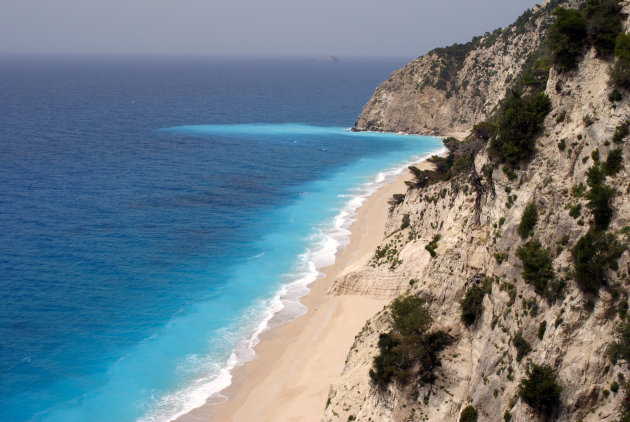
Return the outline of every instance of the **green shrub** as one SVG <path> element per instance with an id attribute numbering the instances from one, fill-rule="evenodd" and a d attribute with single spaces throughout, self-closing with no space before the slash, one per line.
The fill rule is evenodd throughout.
<path id="1" fill-rule="evenodd" d="M 505 422 L 510 422 L 512 418 L 512 416 L 508 409 L 506 410 L 503 417 Z"/>
<path id="2" fill-rule="evenodd" d="M 517 175 L 513 170 L 506 166 L 503 166 L 502 170 L 506 175 L 510 181 L 511 181 L 515 180 L 518 176 Z"/>
<path id="3" fill-rule="evenodd" d="M 510 165 L 515 165 L 520 162 L 529 160 L 535 152 L 535 138 L 546 116 L 551 108 L 551 103 L 548 97 L 542 92 L 535 95 L 524 95 L 513 91 L 504 102 L 498 117 L 499 128 L 496 137 L 490 142 L 490 150 L 503 162 Z"/>
<path id="4" fill-rule="evenodd" d="M 591 157 L 595 163 L 598 163 L 600 158 L 600 154 L 598 149 L 592 150 Z"/>
<path id="5" fill-rule="evenodd" d="M 621 10 L 621 6 L 618 0 L 587 0 L 585 11 L 589 37 L 593 45 L 600 55 L 606 56 L 610 55 L 614 52 L 615 46 L 616 38 L 622 28 L 622 23 L 620 14 Z"/>
<path id="6" fill-rule="evenodd" d="M 432 170 L 421 170 L 414 166 L 410 166 L 409 168 L 415 179 L 404 183 L 413 188 L 423 188 L 431 184 L 441 181 L 447 181 L 470 169 L 474 161 L 475 154 L 484 146 L 485 142 L 476 140 L 460 141 L 453 137 L 443 138 L 443 143 L 449 153 L 444 157 L 440 157 L 435 155 L 426 160 L 436 167 Z"/>
<path id="7" fill-rule="evenodd" d="M 611 384 L 610 389 L 615 395 L 618 391 L 620 386 L 618 382 L 617 381 L 613 381 Z"/>
<path id="8" fill-rule="evenodd" d="M 466 292 L 464 297 L 460 303 L 461 311 L 462 309 L 461 320 L 466 326 L 472 326 L 483 311 L 483 298 L 485 294 L 485 290 L 481 287 L 477 285 L 472 285 Z"/>
<path id="9" fill-rule="evenodd" d="M 547 322 L 544 320 L 539 324 L 537 335 L 540 340 L 542 340 L 546 331 Z"/>
<path id="10" fill-rule="evenodd" d="M 580 198 L 585 197 L 586 191 L 586 187 L 584 184 L 580 183 L 579 185 L 576 185 L 572 187 L 571 195 Z"/>
<path id="11" fill-rule="evenodd" d="M 566 141 L 563 137 L 558 143 L 558 148 L 560 151 L 564 151 L 566 148 Z"/>
<path id="12" fill-rule="evenodd" d="M 507 259 L 508 255 L 506 252 L 498 252 L 494 254 L 494 257 L 496 261 L 499 265 L 501 264 Z"/>
<path id="13" fill-rule="evenodd" d="M 585 17 L 580 11 L 564 9 L 559 7 L 553 13 L 556 17 L 555 22 L 548 28 L 548 42 L 552 55 L 554 63 L 558 70 L 562 72 L 576 68 L 578 59 L 582 55 L 587 35 L 587 27 Z"/>
<path id="14" fill-rule="evenodd" d="M 473 126 L 472 130 L 472 134 L 477 137 L 485 141 L 487 141 L 493 137 L 496 133 L 497 129 L 498 129 L 496 125 L 492 123 L 487 121 L 483 121 Z"/>
<path id="15" fill-rule="evenodd" d="M 378 345 L 380 353 L 374 358 L 373 368 L 368 372 L 372 381 L 378 388 L 385 388 L 393 381 L 405 386 L 412 379 L 418 379 L 423 382 L 431 382 L 436 378 L 433 374 L 433 369 L 441 363 L 437 354 L 453 340 L 445 331 L 438 331 L 430 332 L 432 321 L 423 299 L 413 296 L 398 297 L 391 305 L 391 312 L 393 329 L 388 333 L 380 335 Z"/>
<path id="16" fill-rule="evenodd" d="M 404 214 L 402 220 L 400 228 L 400 230 L 403 230 L 409 227 L 410 225 L 410 215 L 408 214 Z"/>
<path id="17" fill-rule="evenodd" d="M 556 382 L 556 377 L 551 367 L 544 365 L 539 365 L 533 364 L 527 370 L 526 377 L 521 380 L 519 387 L 519 394 L 524 402 L 539 412 L 547 416 L 551 415 L 559 403 L 559 400 L 562 389 Z"/>
<path id="18" fill-rule="evenodd" d="M 537 53 L 530 55 L 527 59 L 521 74 L 520 78 L 514 85 L 517 89 L 530 88 L 534 91 L 544 91 L 549 77 L 549 71 L 552 65 L 550 57 L 545 55 L 537 58 Z"/>
<path id="19" fill-rule="evenodd" d="M 437 256 L 437 254 L 434 250 L 438 247 L 438 243 L 441 238 L 441 235 L 437 234 L 436 233 L 432 239 L 425 247 L 426 250 L 430 253 L 431 257 L 433 257 Z"/>
<path id="20" fill-rule="evenodd" d="M 617 340 L 611 343 L 608 348 L 608 353 L 610 360 L 615 364 L 620 358 L 630 362 L 630 323 L 624 321 L 617 329 Z"/>
<path id="21" fill-rule="evenodd" d="M 392 212 L 396 206 L 402 204 L 406 196 L 405 194 L 394 194 L 390 200 L 389 199 L 388 203 L 390 206 L 389 211 Z"/>
<path id="22" fill-rule="evenodd" d="M 621 149 L 617 148 L 609 151 L 606 160 L 603 164 L 603 170 L 605 174 L 609 176 L 613 176 L 619 172 L 623 167 L 623 158 Z"/>
<path id="23" fill-rule="evenodd" d="M 470 405 L 463 410 L 460 416 L 459 422 L 477 422 L 478 418 L 478 412 L 474 406 Z"/>
<path id="24" fill-rule="evenodd" d="M 537 223 L 538 217 L 538 213 L 535 202 L 533 201 L 526 205 L 525 209 L 522 215 L 521 221 L 518 226 L 517 231 L 521 238 L 525 239 L 533 234 L 533 229 Z"/>
<path id="25" fill-rule="evenodd" d="M 627 298 L 625 298 L 619 303 L 618 308 L 618 313 L 619 317 L 623 320 L 627 315 L 629 307 L 627 300 Z"/>
<path id="26" fill-rule="evenodd" d="M 590 188 L 586 196 L 588 200 L 587 206 L 592 212 L 594 219 L 595 228 L 599 230 L 605 230 L 609 225 L 613 214 L 613 210 L 610 203 L 614 194 L 614 190 L 606 185 L 605 180 L 606 175 L 603 169 L 598 165 L 590 167 L 587 173 L 587 182 Z"/>
<path id="27" fill-rule="evenodd" d="M 617 126 L 612 138 L 613 142 L 617 143 L 622 142 L 625 137 L 629 134 L 630 134 L 630 121 L 626 120 L 626 121 L 621 124 L 622 125 Z"/>
<path id="28" fill-rule="evenodd" d="M 527 283 L 532 284 L 537 294 L 544 296 L 548 296 L 551 282 L 554 277 L 551 255 L 549 249 L 543 249 L 539 241 L 534 239 L 527 242 L 519 247 L 516 254 L 523 264 L 523 269 L 522 276 Z"/>
<path id="29" fill-rule="evenodd" d="M 432 183 L 434 183 L 439 180 L 436 176 L 436 172 L 431 170 L 421 170 L 414 166 L 409 166 L 408 168 L 414 177 L 413 181 L 404 182 L 411 187 L 416 188 L 423 188 L 427 186 Z"/>
<path id="30" fill-rule="evenodd" d="M 515 335 L 512 342 L 517 351 L 516 361 L 520 362 L 525 355 L 529 353 L 532 349 L 530 344 L 523 338 L 522 334 L 522 330 L 519 330 Z"/>
<path id="31" fill-rule="evenodd" d="M 611 72 L 611 79 L 618 88 L 630 89 L 630 35 L 622 33 L 620 33 L 616 39 L 615 50 L 616 61 Z"/>
<path id="32" fill-rule="evenodd" d="M 509 296 L 509 301 L 507 304 L 508 308 L 514 304 L 517 292 L 517 290 L 514 284 L 507 282 L 503 282 L 500 286 L 500 290 L 503 291 L 507 292 Z"/>
<path id="33" fill-rule="evenodd" d="M 570 208 L 569 213 L 569 214 L 572 218 L 576 219 L 580 216 L 582 207 L 582 205 L 578 203 Z"/>
<path id="34" fill-rule="evenodd" d="M 617 269 L 617 260 L 621 255 L 625 249 L 624 245 L 620 244 L 615 235 L 591 229 L 577 241 L 571 252 L 575 267 L 574 276 L 576 281 L 582 290 L 589 293 L 597 293 L 600 287 L 607 284 L 607 269 Z"/>
<path id="35" fill-rule="evenodd" d="M 609 95 L 608 100 L 612 103 L 621 101 L 623 97 L 622 96 L 621 92 L 616 88 L 614 88 Z"/>

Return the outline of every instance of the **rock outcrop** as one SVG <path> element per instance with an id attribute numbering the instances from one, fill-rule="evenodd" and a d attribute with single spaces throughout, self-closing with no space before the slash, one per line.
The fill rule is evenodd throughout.
<path id="1" fill-rule="evenodd" d="M 492 158 L 487 145 L 474 156 L 474 176 L 459 177 L 408 190 L 402 203 L 392 208 L 380 250 L 395 249 L 396 253 L 386 263 L 373 258 L 359 263 L 338 277 L 331 289 L 332 294 L 413 294 L 425 298 L 437 329 L 445 330 L 456 339 L 443 353 L 435 382 L 402 387 L 392 384 L 385 390 L 374 387 L 368 374 L 378 350 L 379 335 L 391 329 L 391 319 L 387 308 L 367 322 L 348 354 L 344 372 L 331 389 L 323 421 L 457 421 L 465 406 L 474 405 L 481 421 L 536 421 L 545 419 L 519 398 L 518 385 L 532 363 L 552 366 L 562 391 L 553 421 L 616 421 L 625 395 L 622 390 L 610 392 L 611 385 L 629 378 L 629 363 L 621 359 L 613 364 L 606 353 L 622 320 L 618 313 L 620 304 L 627 304 L 630 267 L 630 253 L 627 249 L 618 260 L 618 270 L 609 272 L 609 288 L 590 295 L 579 288 L 573 276 L 572 247 L 589 229 L 592 216 L 579 189 L 587 184 L 587 171 L 594 163 L 596 150 L 603 161 L 611 149 L 621 148 L 625 168 L 606 180 L 617 191 L 611 204 L 614 212 L 609 230 L 627 245 L 630 231 L 630 138 L 618 144 L 611 141 L 617 127 L 630 118 L 630 92 L 617 102 L 610 101 L 609 70 L 611 63 L 588 49 L 577 70 L 560 74 L 551 68 L 545 91 L 553 106 L 536 141 L 536 154 L 528 164 L 507 172 L 495 165 L 488 175 Z M 472 125 L 486 119 L 499 104 L 511 82 L 521 72 L 528 52 L 539 47 L 551 18 L 549 3 L 526 14 L 526 21 L 479 39 L 443 89 L 435 86 L 445 63 L 442 53 L 434 51 L 398 71 L 379 87 L 359 118 L 357 129 L 430 133 L 468 132 Z M 565 285 L 556 299 L 543 298 L 522 277 L 523 266 L 515 251 L 525 242 L 516 232 L 525 206 L 533 201 L 540 215 L 532 236 L 551 252 L 555 277 Z M 471 327 L 462 324 L 460 303 L 468 287 L 481 281 L 488 293 L 483 297 L 483 312 Z M 512 341 L 519 332 L 532 349 L 519 361 Z M 439 236 L 434 257 L 425 247 Z M 625 1 L 622 10 L 630 14 L 630 2 Z M 627 17 L 623 31 L 630 30 Z"/>
<path id="2" fill-rule="evenodd" d="M 368 131 L 400 132 L 429 135 L 440 135 L 455 134 L 467 131 L 475 124 L 486 119 L 495 109 L 514 80 L 518 76 L 532 51 L 538 50 L 544 40 L 545 30 L 553 20 L 550 12 L 560 3 L 565 7 L 576 7 L 577 1 L 560 1 L 554 0 L 526 12 L 513 24 L 504 29 L 498 29 L 468 43 L 435 49 L 393 73 L 390 78 L 379 86 L 362 111 L 355 125 L 355 130 Z"/>

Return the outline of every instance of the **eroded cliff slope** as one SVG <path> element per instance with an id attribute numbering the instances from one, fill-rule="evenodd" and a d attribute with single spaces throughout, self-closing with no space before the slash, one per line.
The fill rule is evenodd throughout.
<path id="1" fill-rule="evenodd" d="M 384 240 L 373 256 L 357 263 L 336 279 L 331 294 L 413 295 L 424 299 L 433 322 L 431 330 L 447 332 L 452 340 L 439 354 L 441 363 L 434 370 L 435 379 L 412 379 L 402 383 L 392 380 L 379 387 L 369 372 L 375 370 L 374 358 L 388 347 L 382 343 L 384 333 L 392 332 L 392 308 L 386 308 L 367 323 L 349 352 L 344 372 L 332 387 L 323 421 L 457 421 L 466 407 L 473 406 L 478 421 L 615 421 L 624 411 L 624 385 L 630 375 L 630 368 L 622 353 L 615 361 L 613 347 L 627 323 L 630 263 L 628 244 L 630 233 L 630 142 L 626 123 L 630 116 L 630 92 L 613 90 L 609 76 L 614 60 L 587 46 L 575 70 L 560 72 L 552 66 L 542 88 L 551 105 L 535 138 L 535 152 L 532 158 L 513 166 L 502 164 L 491 147 L 492 141 L 472 134 L 466 145 L 473 145 L 468 168 L 447 178 L 419 181 L 402 197 L 394 198 Z M 472 125 L 488 118 L 499 105 L 512 79 L 521 73 L 528 55 L 517 51 L 533 51 L 543 43 L 544 34 L 534 35 L 534 28 L 506 41 L 499 31 L 493 44 L 480 39 L 480 48 L 469 52 L 445 91 L 433 86 L 440 71 L 438 53 L 433 52 L 393 74 L 389 81 L 380 86 L 357 123 L 359 129 L 441 133 L 470 130 Z M 551 369 L 561 392 L 552 409 L 536 408 L 526 402 L 519 388 L 537 364 Z M 579 268 L 581 246 L 590 235 L 604 236 L 610 257 L 602 254 L 590 261 L 591 268 Z M 471 289 L 477 289 L 481 297 L 471 324 L 462 319 L 462 302 Z M 592 204 L 599 188 L 609 193 L 610 221 L 603 227 L 597 206 Z M 525 27 L 539 28 L 553 21 L 549 8 L 542 7 L 530 14 Z M 536 214 L 534 226 L 519 229 L 528 205 Z M 594 288 L 588 275 L 600 263 L 603 276 Z M 630 1 L 623 5 L 623 31 L 629 32 Z M 610 156 L 622 155 L 616 171 L 610 170 Z M 525 262 L 527 253 L 538 258 L 535 264 Z M 588 255 L 595 246 L 584 247 Z M 434 78 L 426 85 L 422 78 Z M 609 267 L 601 263 L 611 258 Z"/>
<path id="2" fill-rule="evenodd" d="M 522 70 L 531 52 L 537 50 L 543 42 L 545 30 L 553 19 L 550 12 L 560 3 L 565 7 L 575 7 L 577 2 L 572 0 L 566 1 L 553 0 L 526 12 L 513 24 L 503 29 L 498 29 L 481 37 L 474 38 L 471 42 L 433 50 L 393 73 L 390 78 L 379 86 L 362 111 L 355 125 L 357 131 L 379 131 L 439 135 L 455 134 L 469 130 L 473 125 L 487 118 L 504 97 L 506 90 Z"/>

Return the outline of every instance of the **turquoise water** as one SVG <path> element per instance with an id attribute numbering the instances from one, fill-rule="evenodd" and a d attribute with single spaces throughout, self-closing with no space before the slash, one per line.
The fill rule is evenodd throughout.
<path id="1" fill-rule="evenodd" d="M 231 370 L 254 356 L 252 348 L 272 317 L 287 321 L 305 312 L 298 300 L 346 241 L 354 213 L 367 196 L 417 158 L 441 148 L 441 141 L 428 137 L 352 132 L 347 130 L 378 82 L 402 63 L 394 61 L 354 61 L 331 66 L 315 62 L 282 60 L 204 61 L 48 60 L 22 58 L 1 60 L 0 101 L 5 111 L 0 117 L 0 297 L 0 421 L 167 421 L 209 400 L 222 402 L 221 390 L 230 383 Z"/>

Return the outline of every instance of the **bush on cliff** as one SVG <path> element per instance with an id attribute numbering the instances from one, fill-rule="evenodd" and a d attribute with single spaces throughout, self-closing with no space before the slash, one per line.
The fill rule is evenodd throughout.
<path id="1" fill-rule="evenodd" d="M 614 53 L 616 38 L 622 28 L 621 14 L 621 6 L 619 0 L 587 0 L 585 11 L 584 11 L 587 22 L 588 33 L 591 42 L 601 56 L 608 56 Z"/>
<path id="2" fill-rule="evenodd" d="M 559 403 L 560 395 L 562 391 L 562 387 L 557 384 L 555 375 L 551 367 L 544 365 L 539 365 L 533 364 L 527 370 L 526 377 L 521 380 L 519 387 L 519 393 L 523 401 L 538 412 L 548 416 L 551 415 Z"/>
<path id="3" fill-rule="evenodd" d="M 442 157 L 435 155 L 426 160 L 435 166 L 433 170 L 421 170 L 414 166 L 410 166 L 409 169 L 413 175 L 414 179 L 405 183 L 412 188 L 423 188 L 429 185 L 437 182 L 450 180 L 471 169 L 474 161 L 474 157 L 483 146 L 485 142 L 476 140 L 460 141 L 453 137 L 443 138 L 443 143 L 448 151 L 447 157 Z"/>
<path id="4" fill-rule="evenodd" d="M 624 386 L 624 397 L 622 401 L 621 406 L 618 422 L 630 422 L 630 382 L 626 382 Z"/>
<path id="5" fill-rule="evenodd" d="M 472 134 L 476 137 L 485 141 L 489 140 L 496 134 L 498 127 L 492 123 L 487 121 L 483 121 L 473 126 L 472 130 Z"/>
<path id="6" fill-rule="evenodd" d="M 539 241 L 534 239 L 527 242 L 519 247 L 516 254 L 523 264 L 522 276 L 527 283 L 532 284 L 537 294 L 544 296 L 549 296 L 550 285 L 554 278 L 551 255 L 549 249 L 543 249 Z"/>
<path id="7" fill-rule="evenodd" d="M 451 336 L 442 330 L 430 332 L 432 321 L 423 299 L 413 296 L 398 297 L 391 305 L 391 312 L 393 329 L 388 333 L 380 335 L 378 345 L 380 353 L 374 358 L 373 367 L 369 372 L 372 382 L 379 388 L 386 388 L 393 380 L 403 386 L 413 380 L 419 380 L 423 382 L 432 382 L 435 378 L 433 372 L 435 367 L 440 365 L 439 352 L 445 348 L 452 340 Z"/>
<path id="8" fill-rule="evenodd" d="M 483 298 L 485 294 L 485 290 L 481 287 L 477 285 L 472 285 L 466 292 L 464 297 L 460 303 L 461 311 L 461 320 L 465 325 L 470 326 L 474 324 L 483 311 Z"/>
<path id="9" fill-rule="evenodd" d="M 574 275 L 576 281 L 579 287 L 585 292 L 595 294 L 598 292 L 599 288 L 607 284 L 607 273 L 608 269 L 616 270 L 618 267 L 617 260 L 625 250 L 625 246 L 619 242 L 615 235 L 611 233 L 606 233 L 592 228 L 585 235 L 580 238 L 571 251 L 572 256 L 575 268 Z"/>
<path id="10" fill-rule="evenodd" d="M 525 239 L 533 234 L 533 229 L 537 223 L 538 217 L 538 213 L 535 202 L 531 201 L 533 202 L 528 203 L 522 215 L 521 221 L 518 226 L 517 231 L 521 238 Z"/>
<path id="11" fill-rule="evenodd" d="M 594 227 L 598 230 L 605 230 L 609 225 L 612 218 L 613 212 L 611 204 L 612 198 L 614 194 L 614 190 L 605 184 L 606 172 L 598 163 L 587 170 L 587 183 L 590 188 L 586 196 L 588 200 L 587 206 L 592 212 L 594 219 Z"/>
<path id="12" fill-rule="evenodd" d="M 615 53 L 616 61 L 611 72 L 611 79 L 616 86 L 627 90 L 630 89 L 630 35 L 622 33 L 617 36 L 615 47 Z"/>
<path id="13" fill-rule="evenodd" d="M 612 138 L 613 142 L 618 143 L 619 143 L 623 142 L 624 138 L 628 136 L 630 133 L 630 121 L 626 120 L 618 126 L 616 126 L 616 128 Z"/>
<path id="14" fill-rule="evenodd" d="M 523 95 L 519 92 L 513 91 L 504 102 L 498 117 L 498 129 L 497 134 L 490 144 L 490 150 L 502 162 L 514 166 L 520 162 L 529 160 L 535 152 L 535 138 L 545 118 L 551 109 L 550 99 L 543 93 L 532 95 Z"/>
<path id="15" fill-rule="evenodd" d="M 617 329 L 617 340 L 611 343 L 608 348 L 608 355 L 612 363 L 616 364 L 619 359 L 623 359 L 630 363 L 630 322 L 624 321 Z"/>
<path id="16" fill-rule="evenodd" d="M 525 355 L 529 353 L 532 349 L 530 344 L 525 340 L 522 334 L 522 330 L 519 330 L 515 335 L 512 341 L 512 343 L 516 349 L 517 353 L 516 359 L 519 363 Z"/>
<path id="17" fill-rule="evenodd" d="M 477 422 L 478 418 L 478 412 L 477 410 L 474 406 L 470 405 L 463 410 L 460 416 L 459 422 Z"/>
<path id="18" fill-rule="evenodd" d="M 621 149 L 617 148 L 609 151 L 606 160 L 603 164 L 602 168 L 606 175 L 611 176 L 615 175 L 624 168 L 623 162 L 623 158 Z"/>
<path id="19" fill-rule="evenodd" d="M 564 9 L 559 7 L 553 13 L 556 17 L 555 22 L 548 28 L 548 42 L 556 68 L 561 72 L 571 70 L 577 68 L 578 59 L 582 55 L 587 35 L 587 26 L 585 18 L 582 12 L 575 10 Z"/>

